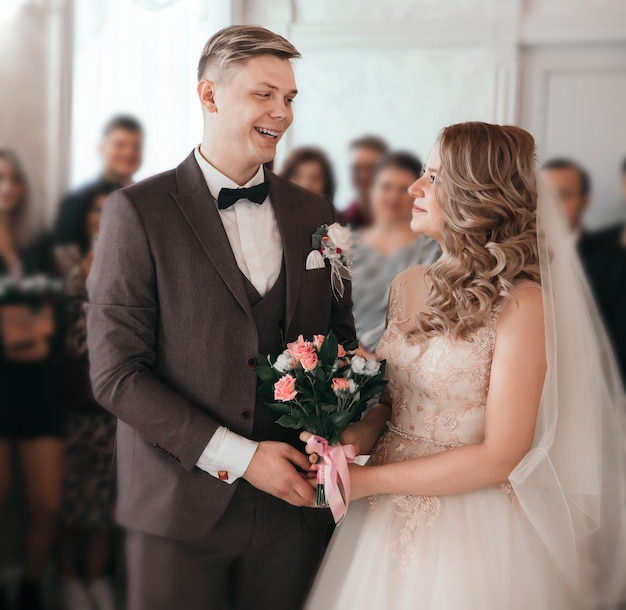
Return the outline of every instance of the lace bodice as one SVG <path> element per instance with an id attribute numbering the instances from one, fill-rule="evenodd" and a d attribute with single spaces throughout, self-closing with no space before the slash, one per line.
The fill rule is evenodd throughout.
<path id="1" fill-rule="evenodd" d="M 467 340 L 454 340 L 446 336 L 435 337 L 425 344 L 420 344 L 411 339 L 410 330 L 415 327 L 415 317 L 423 308 L 427 292 L 424 267 L 412 267 L 398 276 L 394 282 L 390 295 L 387 328 L 377 349 L 377 357 L 387 360 L 387 374 L 393 406 L 389 432 L 382 438 L 373 457 L 374 463 L 403 460 L 461 445 L 479 443 L 483 440 L 486 401 L 489 385 L 491 363 L 495 342 L 495 311 L 491 324 L 476 330 Z"/>

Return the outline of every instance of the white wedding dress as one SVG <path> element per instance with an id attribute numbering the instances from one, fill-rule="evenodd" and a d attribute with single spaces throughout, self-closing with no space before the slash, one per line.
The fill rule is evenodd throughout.
<path id="1" fill-rule="evenodd" d="M 309 605 L 310 609 L 382 609 L 502 610 L 577 609 L 576 601 L 567 598 L 560 573 L 518 504 L 510 484 L 466 494 L 443 497 L 391 495 L 355 501 L 334 536 Z M 407 460 L 482 440 L 485 408 L 495 336 L 494 325 L 480 329 L 467 341 L 454 342 L 443 336 L 430 341 L 423 351 L 405 335 L 422 305 L 424 267 L 413 267 L 397 277 L 391 290 L 387 329 L 377 349 L 377 357 L 387 359 L 387 375 L 393 403 L 392 425 L 375 448 L 370 464 L 378 464 Z"/>
<path id="2" fill-rule="evenodd" d="M 616 372 L 601 329 L 589 321 L 594 310 L 572 252 L 566 249 L 567 240 L 559 240 L 558 221 L 552 218 L 549 232 L 558 251 L 543 246 L 542 285 L 547 335 L 548 371 L 532 450 L 512 473 L 509 484 L 458 495 L 442 497 L 381 495 L 353 502 L 334 535 L 307 604 L 307 610 L 571 610 L 615 608 L 624 597 L 626 574 L 623 408 Z M 420 347 L 407 334 L 425 303 L 424 267 L 413 267 L 397 277 L 391 289 L 387 328 L 377 350 L 378 357 L 386 359 L 393 411 L 389 427 L 375 448 L 369 464 L 404 461 L 483 440 L 485 409 L 499 311 L 494 311 L 491 323 L 475 332 L 468 340 L 457 341 L 441 335 Z"/>

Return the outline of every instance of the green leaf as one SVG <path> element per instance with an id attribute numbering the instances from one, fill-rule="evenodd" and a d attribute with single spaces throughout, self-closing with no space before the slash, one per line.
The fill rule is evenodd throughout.
<path id="1" fill-rule="evenodd" d="M 319 416 L 315 415 L 311 415 L 311 416 L 303 418 L 300 423 L 302 427 L 309 429 L 318 429 L 320 425 L 320 420 Z"/>
<path id="2" fill-rule="evenodd" d="M 280 378 L 278 374 L 272 367 L 264 365 L 259 365 L 256 369 L 257 374 L 260 379 L 264 382 L 275 382 Z"/>
<path id="3" fill-rule="evenodd" d="M 330 365 L 334 362 L 337 357 L 338 349 L 338 343 L 334 333 L 330 332 L 326 337 L 321 347 L 319 352 L 320 360 L 326 365 Z"/>
<path id="4" fill-rule="evenodd" d="M 326 413 L 332 413 L 336 411 L 337 409 L 337 405 L 333 404 L 326 404 L 321 406 L 322 411 Z"/>
<path id="5" fill-rule="evenodd" d="M 268 403 L 267 406 L 272 410 L 278 413 L 285 414 L 291 414 L 292 410 L 292 406 L 288 403 L 282 403 L 278 402 L 276 403 Z"/>
<path id="6" fill-rule="evenodd" d="M 257 389 L 257 393 L 260 395 L 265 396 L 273 396 L 274 384 L 271 382 L 262 382 Z"/>
<path id="7" fill-rule="evenodd" d="M 298 418 L 285 414 L 280 417 L 276 422 L 278 424 L 284 427 L 289 428 L 299 429 L 302 427 L 300 418 Z"/>
<path id="8" fill-rule="evenodd" d="M 387 383 L 378 383 L 380 384 L 375 384 L 371 386 L 363 388 L 360 393 L 360 400 L 364 402 L 368 401 L 371 398 L 381 393 Z"/>
<path id="9" fill-rule="evenodd" d="M 353 420 L 354 414 L 349 411 L 337 411 L 329 416 L 329 420 L 333 427 L 343 431 L 348 425 Z"/>

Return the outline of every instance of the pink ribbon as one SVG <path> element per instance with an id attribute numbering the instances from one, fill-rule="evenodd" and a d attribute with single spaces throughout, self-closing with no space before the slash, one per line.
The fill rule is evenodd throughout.
<path id="1" fill-rule="evenodd" d="M 307 441 L 307 446 L 321 457 L 321 462 L 318 466 L 318 483 L 324 483 L 326 496 L 334 521 L 338 524 L 346 514 L 350 499 L 350 480 L 348 464 L 355 461 L 355 449 L 353 445 L 343 445 L 339 444 L 331 446 L 325 438 L 313 434 Z M 339 480 L 342 484 L 345 496 L 344 500 L 339 486 Z"/>

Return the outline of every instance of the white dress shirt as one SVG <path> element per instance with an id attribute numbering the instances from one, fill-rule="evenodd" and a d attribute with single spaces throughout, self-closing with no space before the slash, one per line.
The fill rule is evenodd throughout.
<path id="1" fill-rule="evenodd" d="M 274 286 L 281 272 L 283 256 L 283 245 L 275 213 L 269 195 L 261 206 L 243 198 L 227 209 L 218 211 L 239 268 L 262 297 Z M 210 474 L 231 484 L 244 474 L 256 450 L 258 443 L 237 434 L 221 426 L 210 440 L 196 465 Z M 262 165 L 251 180 L 243 186 L 237 184 L 214 167 L 203 157 L 198 146 L 195 150 L 195 158 L 203 174 L 210 192 L 217 202 L 221 188 L 248 188 L 262 183 L 265 179 Z M 207 205 L 213 203 L 207 200 Z"/>

